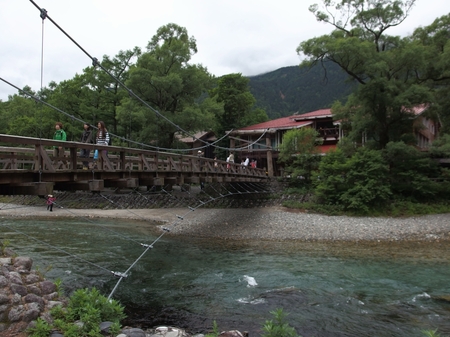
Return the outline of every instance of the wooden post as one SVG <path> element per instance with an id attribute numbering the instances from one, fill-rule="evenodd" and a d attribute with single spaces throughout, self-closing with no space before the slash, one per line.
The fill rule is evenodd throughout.
<path id="1" fill-rule="evenodd" d="M 273 177 L 274 175 L 273 163 L 272 152 L 271 142 L 270 133 L 267 133 L 266 137 L 267 155 L 267 172 L 269 177 Z"/>
<path id="2" fill-rule="evenodd" d="M 233 149 L 235 148 L 235 139 L 231 138 L 230 139 L 230 153 L 234 153 Z"/>

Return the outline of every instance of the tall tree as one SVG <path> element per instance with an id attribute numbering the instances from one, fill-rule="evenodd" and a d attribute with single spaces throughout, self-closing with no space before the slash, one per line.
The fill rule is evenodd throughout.
<path id="1" fill-rule="evenodd" d="M 285 164 L 285 173 L 292 176 L 295 181 L 310 183 L 312 172 L 318 168 L 321 156 L 317 154 L 317 149 L 316 145 L 320 145 L 324 141 L 319 136 L 318 132 L 313 128 L 305 127 L 298 129 L 293 129 L 288 131 L 284 134 L 280 149 L 279 158 L 280 161 Z"/>
<path id="2" fill-rule="evenodd" d="M 209 92 L 210 96 L 223 105 L 223 110 L 217 112 L 216 134 L 221 137 L 228 131 L 238 128 L 262 122 L 268 119 L 266 112 L 261 109 L 255 109 L 254 105 L 256 101 L 249 88 L 249 79 L 244 77 L 239 73 L 221 76 L 218 81 L 217 86 Z M 228 140 L 224 140 L 221 146 L 228 147 Z"/>
<path id="3" fill-rule="evenodd" d="M 223 76 L 219 78 L 217 87 L 210 91 L 210 96 L 215 97 L 218 102 L 223 104 L 223 112 L 217 116 L 220 130 L 218 130 L 220 134 L 224 131 L 245 126 L 249 123 L 257 123 L 261 120 L 252 120 L 252 109 L 256 101 L 249 89 L 249 79 L 238 73 Z M 265 119 L 263 115 L 261 119 Z"/>
<path id="4" fill-rule="evenodd" d="M 116 135 L 119 131 L 118 124 L 118 108 L 121 104 L 121 100 L 127 95 L 126 91 L 122 88 L 116 79 L 124 83 L 128 77 L 129 68 L 133 63 L 136 57 L 140 55 L 140 49 L 136 47 L 132 50 L 120 51 L 115 57 L 111 58 L 105 55 L 100 63 L 101 67 L 93 65 L 84 69 L 82 74 L 76 74 L 72 79 L 63 81 L 59 83 L 50 82 L 50 92 L 46 93 L 45 100 L 68 114 L 87 122 L 89 122 L 96 126 L 99 120 L 103 120 L 106 124 L 108 130 Z M 78 140 L 82 131 L 82 124 L 73 122 L 70 118 L 63 116 L 47 107 L 46 111 L 48 115 L 54 115 L 57 120 L 61 120 L 64 124 L 71 140 Z M 122 136 L 126 136 L 126 130 L 123 130 Z M 107 72 L 103 71 L 102 66 Z"/>
<path id="5" fill-rule="evenodd" d="M 308 58 L 301 64 L 310 66 L 320 62 L 333 62 L 340 66 L 359 86 L 344 106 L 337 104 L 334 108 L 340 117 L 351 124 L 349 137 L 359 142 L 364 134 L 374 141 L 377 148 L 385 148 L 388 142 L 407 139 L 412 132 L 412 107 L 422 103 L 429 103 L 433 101 L 432 91 L 426 82 L 425 71 L 429 62 L 427 57 L 429 49 L 413 39 L 387 35 L 386 30 L 402 23 L 411 11 L 416 0 L 401 1 L 395 0 L 342 0 L 336 3 L 328 0 L 323 0 L 324 10 L 320 10 L 318 5 L 311 6 L 310 10 L 318 20 L 332 25 L 335 29 L 331 34 L 303 41 L 297 49 L 298 54 L 304 54 Z"/>
<path id="6" fill-rule="evenodd" d="M 189 64 L 190 59 L 197 51 L 196 41 L 193 37 L 189 37 L 187 29 L 174 24 L 169 24 L 159 28 L 147 46 L 147 51 L 139 57 L 136 66 L 130 70 L 130 77 L 127 84 L 139 98 L 155 110 L 152 110 L 135 101 L 127 103 L 127 109 L 133 109 L 144 121 L 142 128 L 142 142 L 151 142 L 161 147 L 174 147 L 176 142 L 175 133 L 181 129 L 198 130 L 209 126 L 200 123 L 203 112 L 198 100 L 204 92 L 208 91 L 211 80 L 211 76 L 203 66 Z M 122 114 L 126 114 L 123 110 Z"/>
<path id="7" fill-rule="evenodd" d="M 450 100 L 447 98 L 450 97 L 450 36 L 449 32 L 450 22 L 450 13 L 435 20 L 431 25 L 424 27 L 420 27 L 415 30 L 411 38 L 414 42 L 419 44 L 424 47 L 427 53 L 423 56 L 427 60 L 425 69 L 420 74 L 421 78 L 429 83 L 432 87 L 435 93 L 435 99 L 433 103 L 432 112 L 435 113 L 441 124 L 443 132 L 450 134 Z"/>
<path id="8" fill-rule="evenodd" d="M 7 102 L 2 103 L 3 107 L 1 113 L 2 124 L 0 127 L 0 133 L 11 134 L 23 136 L 50 138 L 54 131 L 54 122 L 42 113 L 42 105 L 26 95 L 22 91 L 18 94 L 10 95 Z M 35 96 L 36 94 L 30 87 L 26 86 L 22 90 Z"/>

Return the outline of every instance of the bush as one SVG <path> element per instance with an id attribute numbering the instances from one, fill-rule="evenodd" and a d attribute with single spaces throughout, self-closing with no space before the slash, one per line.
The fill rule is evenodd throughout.
<path id="1" fill-rule="evenodd" d="M 113 324 L 110 329 L 110 333 L 117 334 L 120 330 L 120 321 L 126 317 L 123 312 L 124 308 L 115 300 L 108 300 L 105 296 L 101 295 L 97 289 L 78 289 L 69 299 L 69 303 L 66 309 L 59 306 L 52 308 L 51 314 L 54 319 L 53 327 L 46 322 L 40 319 L 37 320 L 36 327 L 29 329 L 30 337 L 48 337 L 50 330 L 57 330 L 64 334 L 64 337 L 101 336 L 99 325 L 104 321 L 111 321 Z M 81 321 L 83 324 L 75 324 L 76 321 Z"/>
<path id="2" fill-rule="evenodd" d="M 294 328 L 289 325 L 284 318 L 288 315 L 283 312 L 283 309 L 279 308 L 270 312 L 274 316 L 274 320 L 267 320 L 262 328 L 264 332 L 263 331 L 262 337 L 296 337 L 298 336 Z"/>

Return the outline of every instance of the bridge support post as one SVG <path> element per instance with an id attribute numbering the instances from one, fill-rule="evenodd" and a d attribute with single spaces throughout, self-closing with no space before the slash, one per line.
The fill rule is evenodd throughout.
<path id="1" fill-rule="evenodd" d="M 90 181 L 89 182 L 89 187 L 90 191 L 100 191 L 104 190 L 104 180 L 92 180 Z"/>
<path id="2" fill-rule="evenodd" d="M 53 193 L 53 189 L 54 183 L 52 182 L 32 182 L 28 183 L 14 184 L 7 186 L 2 186 L 1 193 L 3 195 L 40 195 L 44 196 Z"/>
<path id="3" fill-rule="evenodd" d="M 192 176 L 190 177 L 186 177 L 184 178 L 184 182 L 187 184 L 199 184 L 200 182 L 200 178 L 196 176 Z"/>
<path id="4" fill-rule="evenodd" d="M 273 177 L 274 175 L 273 160 L 272 155 L 272 150 L 270 134 L 269 132 L 266 137 L 267 155 L 267 169 L 268 175 L 269 177 Z"/>

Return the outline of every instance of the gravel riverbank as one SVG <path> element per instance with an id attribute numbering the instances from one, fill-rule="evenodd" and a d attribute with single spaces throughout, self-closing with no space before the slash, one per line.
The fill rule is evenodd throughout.
<path id="1" fill-rule="evenodd" d="M 193 210 L 185 208 L 133 209 L 129 210 L 121 209 L 102 210 L 98 209 L 73 209 L 57 208 L 52 212 L 46 211 L 45 207 L 4 204 L 0 204 L 0 217 L 64 217 L 91 218 L 100 217 L 107 218 L 140 220 L 143 226 L 158 226 L 160 231 L 163 226 L 170 229 L 169 235 L 186 235 L 198 237 L 215 237 L 224 239 L 243 240 L 278 240 L 323 241 L 387 241 L 418 240 L 425 241 L 450 240 L 450 214 L 442 214 L 403 218 L 384 218 L 333 216 L 327 216 L 302 212 L 277 206 L 255 208 L 199 209 Z"/>

